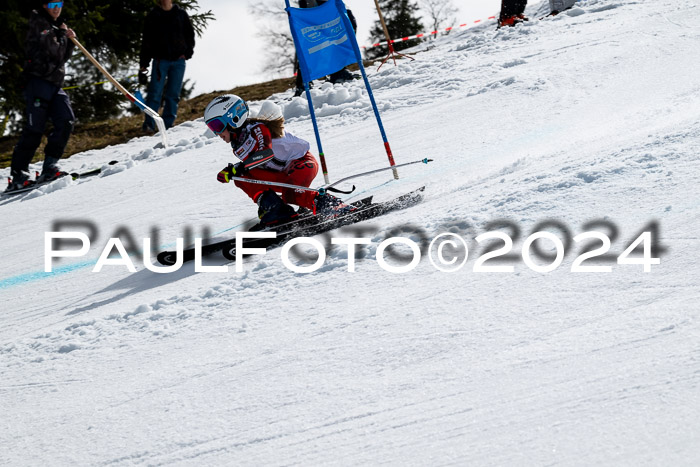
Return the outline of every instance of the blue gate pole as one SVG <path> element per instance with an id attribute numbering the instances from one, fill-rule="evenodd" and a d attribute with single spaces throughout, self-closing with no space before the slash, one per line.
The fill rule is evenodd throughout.
<path id="1" fill-rule="evenodd" d="M 304 88 L 306 93 L 309 110 L 313 126 L 319 153 L 319 157 L 324 178 L 325 184 L 330 184 L 325 156 L 323 150 L 321 141 L 310 91 L 309 84 L 306 79 L 302 70 L 303 67 L 300 59 L 298 58 L 300 66 L 298 72 L 302 74 L 302 80 L 304 84 Z M 296 39 L 296 32 L 294 27 L 292 27 L 291 16 L 288 11 L 291 33 Z M 287 11 L 291 8 L 289 0 L 285 0 Z M 299 57 L 301 53 L 297 53 L 297 57 Z M 295 47 L 297 42 L 295 41 Z"/>
<path id="2" fill-rule="evenodd" d="M 390 165 L 392 167 L 396 166 L 393 156 L 381 119 L 368 79 L 363 63 L 361 53 L 351 24 L 346 12 L 342 18 L 348 32 L 353 34 L 353 47 L 356 59 L 366 87 L 375 116 L 378 124 Z M 399 179 L 397 168 L 393 168 L 392 170 L 395 179 Z M 342 11 L 346 11 L 342 0 L 335 0 L 343 6 Z"/>
<path id="3" fill-rule="evenodd" d="M 313 126 L 317 144 L 319 153 L 319 157 L 324 178 L 326 184 L 330 183 L 329 180 L 328 172 L 319 132 L 314 109 L 312 99 L 310 93 L 309 83 L 304 80 L 304 86 L 307 98 L 308 105 Z"/>

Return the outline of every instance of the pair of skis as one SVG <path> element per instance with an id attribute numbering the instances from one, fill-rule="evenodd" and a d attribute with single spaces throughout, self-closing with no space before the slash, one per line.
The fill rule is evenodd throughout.
<path id="1" fill-rule="evenodd" d="M 66 173 L 65 175 L 42 183 L 35 183 L 29 186 L 12 191 L 0 193 L 0 199 L 6 199 L 18 195 L 27 193 L 58 180 L 67 176 L 71 176 L 73 180 L 86 178 L 98 175 L 102 172 L 102 168 L 100 167 L 81 172 Z M 118 163 L 118 161 L 114 160 L 107 163 L 107 165 L 114 165 Z"/>
<path id="2" fill-rule="evenodd" d="M 266 248 L 280 245 L 290 239 L 297 237 L 310 237 L 342 227 L 378 217 L 389 212 L 407 208 L 416 204 L 422 200 L 425 186 L 385 202 L 373 203 L 370 197 L 351 204 L 354 210 L 325 218 L 311 214 L 304 215 L 289 222 L 277 226 L 267 231 L 274 231 L 277 235 L 273 238 L 255 238 L 243 240 L 242 246 L 249 248 Z M 236 260 L 236 239 L 232 238 L 221 241 L 203 245 L 201 249 L 202 257 L 209 256 L 220 251 L 225 258 L 232 261 Z M 178 251 L 165 251 L 157 254 L 157 261 L 163 266 L 171 266 L 177 263 Z M 195 257 L 195 249 L 191 247 L 183 250 L 183 262 L 193 261 Z"/>
<path id="3" fill-rule="evenodd" d="M 400 196 L 392 200 L 380 203 L 372 203 L 371 197 L 352 203 L 354 210 L 338 214 L 329 218 L 324 218 L 310 214 L 304 215 L 293 220 L 270 229 L 276 233 L 275 238 L 255 239 L 247 239 L 242 246 L 254 248 L 264 248 L 278 245 L 294 237 L 314 236 L 347 225 L 377 217 L 394 210 L 411 206 L 420 201 L 425 187 L 418 189 Z M 340 191 L 334 186 L 352 179 L 415 164 L 428 164 L 433 159 L 424 159 L 387 167 L 349 176 L 317 189 L 283 183 L 271 182 L 243 177 L 232 177 L 232 179 L 255 184 L 268 185 L 305 191 L 312 191 L 324 196 L 328 192 L 351 193 L 355 187 L 348 191 Z M 222 251 L 225 258 L 235 261 L 236 253 L 236 238 L 206 244 L 201 247 L 201 253 L 203 257 Z M 170 266 L 177 264 L 177 251 L 163 251 L 157 255 L 157 260 L 161 265 Z M 183 262 L 195 260 L 195 247 L 190 247 L 183 250 Z"/>

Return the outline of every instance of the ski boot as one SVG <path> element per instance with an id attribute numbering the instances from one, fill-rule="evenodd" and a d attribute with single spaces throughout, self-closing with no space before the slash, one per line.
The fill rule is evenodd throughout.
<path id="1" fill-rule="evenodd" d="M 338 83 L 350 82 L 356 79 L 360 79 L 361 77 L 359 75 L 351 73 L 347 69 L 343 68 L 341 70 L 330 75 L 329 79 L 331 83 L 335 84 Z"/>
<path id="2" fill-rule="evenodd" d="M 323 195 L 317 195 L 314 200 L 315 209 L 314 210 L 315 215 L 327 218 L 334 217 L 341 214 L 353 211 L 357 208 L 350 205 L 345 204 L 342 200 L 327 193 Z"/>
<path id="3" fill-rule="evenodd" d="M 33 186 L 36 182 L 29 179 L 29 174 L 24 171 L 16 172 L 15 170 L 12 174 L 12 179 L 8 178 L 8 183 L 7 187 L 4 191 L 4 193 L 10 193 L 14 191 L 26 188 Z"/>
<path id="4" fill-rule="evenodd" d="M 68 175 L 68 173 L 60 170 L 57 165 L 59 158 L 53 158 L 47 157 L 44 162 L 41 174 L 37 177 L 36 182 L 39 183 L 44 183 L 49 182 L 61 177 Z"/>
<path id="5" fill-rule="evenodd" d="M 524 19 L 519 16 L 523 16 L 521 15 L 516 15 L 507 18 L 503 18 L 499 19 L 497 29 L 499 29 L 506 26 L 511 27 L 515 26 L 517 24 L 522 23 Z"/>
<path id="6" fill-rule="evenodd" d="M 262 230 L 282 224 L 291 220 L 298 216 L 297 212 L 289 205 L 282 200 L 277 193 L 271 190 L 267 190 L 258 197 L 257 203 L 259 207 L 258 212 L 258 216 L 261 221 L 249 230 L 256 231 Z"/>
<path id="7" fill-rule="evenodd" d="M 297 86 L 294 93 L 294 97 L 298 97 L 302 95 L 305 91 L 305 90 L 303 87 Z M 313 84 L 314 83 L 310 82 L 308 83 L 309 89 L 312 89 L 313 88 Z"/>

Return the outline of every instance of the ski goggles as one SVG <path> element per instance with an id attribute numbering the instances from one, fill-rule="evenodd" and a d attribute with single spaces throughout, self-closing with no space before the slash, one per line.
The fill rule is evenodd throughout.
<path id="1" fill-rule="evenodd" d="M 48 9 L 58 8 L 62 8 L 64 2 L 51 2 L 47 4 Z"/>
<path id="2" fill-rule="evenodd" d="M 207 127 L 213 132 L 218 135 L 224 131 L 227 127 L 227 123 L 220 118 L 222 117 L 216 117 L 206 122 Z"/>

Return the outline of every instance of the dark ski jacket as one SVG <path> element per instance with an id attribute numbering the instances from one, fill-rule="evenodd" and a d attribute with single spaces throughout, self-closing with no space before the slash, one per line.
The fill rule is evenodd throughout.
<path id="1" fill-rule="evenodd" d="M 298 0 L 299 8 L 312 8 L 324 4 L 328 0 Z M 355 32 L 357 31 L 357 22 L 355 17 L 351 10 L 346 9 L 348 17 Z"/>
<path id="2" fill-rule="evenodd" d="M 55 21 L 44 9 L 40 11 L 32 11 L 29 21 L 29 30 L 26 37 L 25 50 L 27 58 L 24 69 L 25 74 L 41 78 L 59 87 L 63 86 L 65 74 L 65 64 L 70 57 L 74 48 L 74 43 L 67 38 L 65 30 L 59 27 L 65 22 L 60 17 Z"/>
<path id="3" fill-rule="evenodd" d="M 195 44 L 195 33 L 187 13 L 177 5 L 173 4 L 171 10 L 165 11 L 159 7 L 155 7 L 147 14 L 144 25 L 140 56 L 140 68 L 147 68 L 152 59 L 176 60 L 183 56 L 187 59 L 192 57 Z"/>

